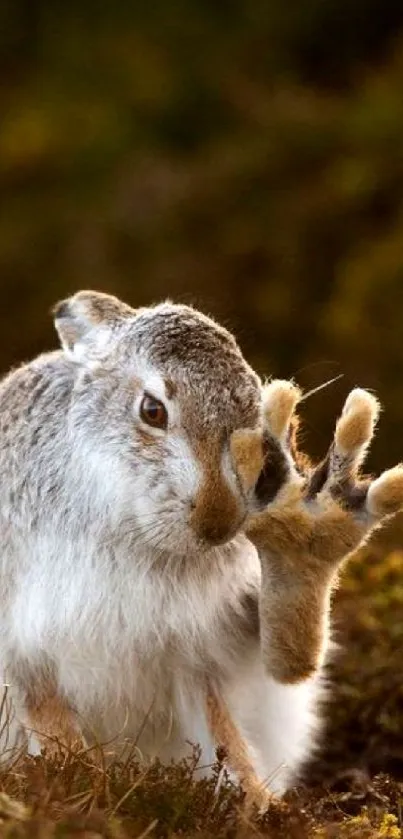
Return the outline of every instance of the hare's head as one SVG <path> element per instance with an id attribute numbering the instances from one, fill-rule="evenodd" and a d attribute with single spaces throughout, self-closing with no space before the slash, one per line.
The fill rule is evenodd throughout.
<path id="1" fill-rule="evenodd" d="M 140 541 L 154 548 L 182 554 L 228 542 L 241 527 L 246 511 L 245 492 L 233 469 L 229 441 L 234 429 L 258 427 L 261 410 L 261 382 L 244 359 L 232 335 L 212 320 L 190 307 L 166 303 L 135 311 L 111 296 L 85 291 L 58 305 L 55 310 L 56 324 L 65 353 L 78 367 L 71 411 L 72 429 L 79 454 L 102 488 L 108 509 L 116 508 L 118 519 L 133 522 Z"/>

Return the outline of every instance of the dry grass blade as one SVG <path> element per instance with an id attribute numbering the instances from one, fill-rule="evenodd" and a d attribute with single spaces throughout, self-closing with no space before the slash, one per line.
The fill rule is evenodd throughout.
<path id="1" fill-rule="evenodd" d="M 12 819 L 18 821 L 26 821 L 30 816 L 30 811 L 28 807 L 20 802 L 13 799 L 5 793 L 0 793 L 0 822 L 5 819 Z"/>
<path id="2" fill-rule="evenodd" d="M 137 838 L 138 839 L 145 839 L 145 837 L 149 836 L 154 829 L 157 825 L 158 823 L 158 819 L 154 819 L 150 824 Z"/>
<path id="3" fill-rule="evenodd" d="M 328 387 L 332 384 L 338 381 L 345 376 L 343 373 L 338 375 L 303 394 L 299 400 L 299 402 L 302 402 L 309 398 L 313 395 L 319 392 Z"/>
<path id="4" fill-rule="evenodd" d="M 148 770 L 142 774 L 132 785 L 125 793 L 117 803 L 112 810 L 111 815 L 116 815 L 116 814 L 123 804 L 130 796 L 137 787 L 139 787 L 148 774 Z"/>

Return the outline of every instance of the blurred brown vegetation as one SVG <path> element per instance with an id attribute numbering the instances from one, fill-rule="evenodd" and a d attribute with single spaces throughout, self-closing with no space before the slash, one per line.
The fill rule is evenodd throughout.
<path id="1" fill-rule="evenodd" d="M 1 314 L 0 369 L 5 369 L 56 342 L 48 312 L 55 300 L 83 286 L 113 291 L 137 306 L 167 296 L 198 305 L 234 328 L 248 357 L 263 374 L 294 375 L 307 388 L 343 372 L 345 378 L 324 395 L 313 397 L 306 407 L 312 449 L 321 451 L 346 390 L 356 383 L 375 388 L 388 408 L 373 456 L 374 466 L 387 465 L 402 456 L 403 400 L 401 396 L 403 373 L 400 327 L 403 310 L 403 8 L 390 0 L 299 0 L 264 2 L 194 0 L 148 3 L 41 0 L 2 0 L 0 4 L 0 256 Z"/>

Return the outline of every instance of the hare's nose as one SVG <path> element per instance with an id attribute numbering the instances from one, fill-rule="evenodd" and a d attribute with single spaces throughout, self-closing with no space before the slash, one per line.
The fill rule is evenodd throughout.
<path id="1" fill-rule="evenodd" d="M 244 518 L 244 512 L 241 501 L 235 496 L 222 477 L 217 476 L 213 479 L 207 476 L 197 494 L 190 503 L 190 524 L 198 537 L 212 545 L 222 544 L 230 540 L 238 530 Z"/>

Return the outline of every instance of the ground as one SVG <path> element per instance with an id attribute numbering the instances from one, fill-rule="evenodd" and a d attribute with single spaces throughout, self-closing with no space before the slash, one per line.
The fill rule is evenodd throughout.
<path id="1" fill-rule="evenodd" d="M 340 648 L 329 670 L 333 697 L 326 707 L 327 732 L 323 746 L 314 763 L 307 767 L 306 782 L 290 794 L 281 806 L 273 806 L 263 818 L 256 813 L 244 812 L 242 792 L 227 783 L 218 760 L 215 780 L 194 782 L 193 771 L 198 756 L 195 751 L 194 762 L 165 769 L 157 765 L 145 774 L 131 760 L 106 770 L 94 767 L 86 754 L 75 756 L 63 754 L 52 760 L 45 757 L 20 759 L 0 780 L 0 839 L 127 839 L 138 839 L 146 837 L 181 837 L 185 839 L 243 839 L 247 837 L 282 839 L 397 839 L 402 836 L 403 816 L 403 552 L 376 542 L 351 561 L 344 574 L 334 604 L 336 638 Z M 213 793 L 218 781 L 220 790 L 218 796 Z"/>

